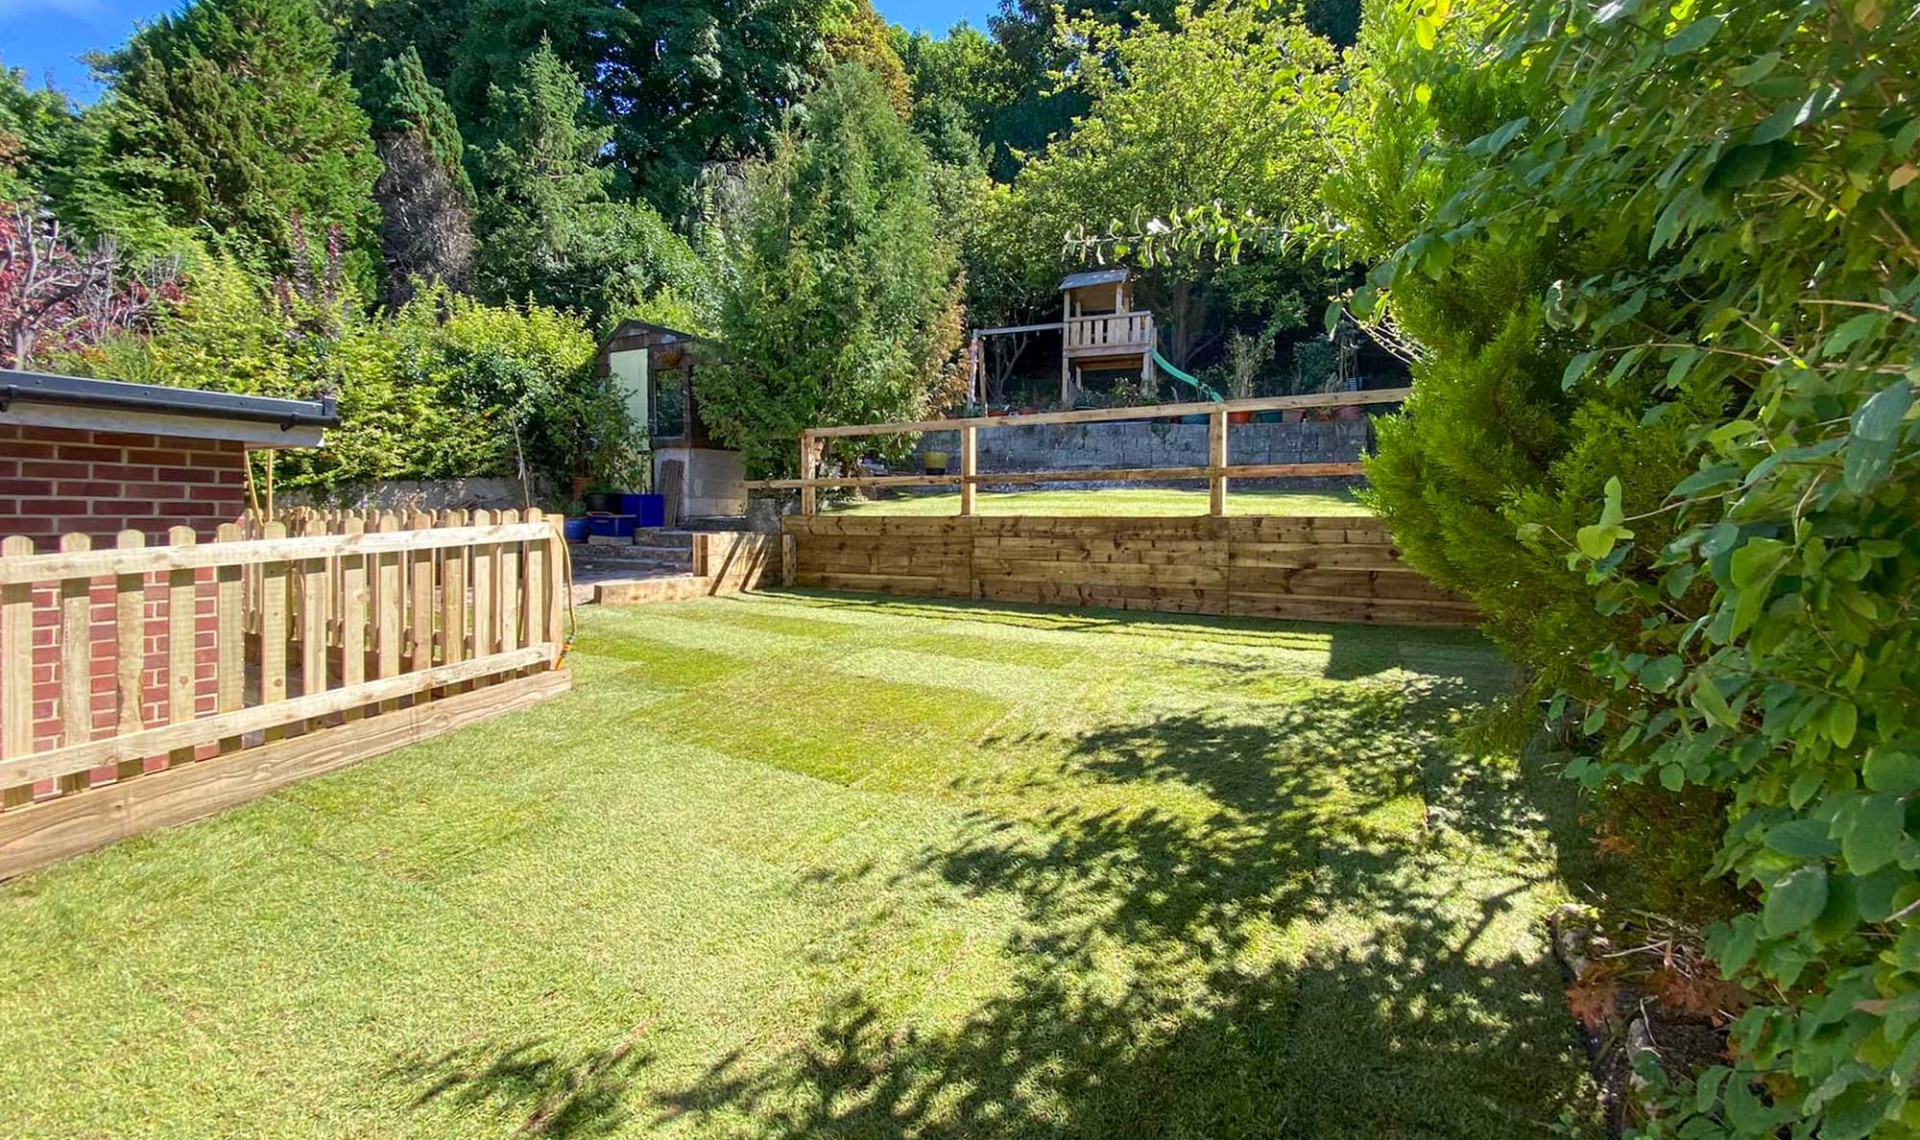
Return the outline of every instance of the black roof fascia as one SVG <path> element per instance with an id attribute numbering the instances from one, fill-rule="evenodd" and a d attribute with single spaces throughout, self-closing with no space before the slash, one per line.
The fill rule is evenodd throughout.
<path id="1" fill-rule="evenodd" d="M 333 397 L 312 401 L 235 394 L 0 369 L 0 411 L 4 411 L 15 402 L 103 408 L 277 424 L 285 431 L 300 426 L 338 427 L 341 421 Z"/>

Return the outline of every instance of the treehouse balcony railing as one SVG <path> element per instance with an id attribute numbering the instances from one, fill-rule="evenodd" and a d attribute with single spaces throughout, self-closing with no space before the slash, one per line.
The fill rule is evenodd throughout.
<path id="1" fill-rule="evenodd" d="M 1143 311 L 1068 318 L 1064 323 L 1066 353 L 1070 356 L 1092 356 L 1147 353 L 1153 348 L 1155 332 L 1153 314 Z"/>

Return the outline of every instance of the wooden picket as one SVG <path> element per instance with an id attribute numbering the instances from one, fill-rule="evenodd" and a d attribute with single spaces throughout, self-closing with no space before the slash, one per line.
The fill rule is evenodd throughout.
<path id="1" fill-rule="evenodd" d="M 156 538 L 126 530 L 109 546 L 68 534 L 57 553 L 36 554 L 29 538 L 0 539 L 0 878 L 137 831 L 213 812 L 297 779 L 563 692 L 567 676 L 559 669 L 567 593 L 559 521 L 536 510 L 419 515 L 302 512 L 271 521 L 254 518 L 221 527 L 209 543 L 182 527 Z"/>

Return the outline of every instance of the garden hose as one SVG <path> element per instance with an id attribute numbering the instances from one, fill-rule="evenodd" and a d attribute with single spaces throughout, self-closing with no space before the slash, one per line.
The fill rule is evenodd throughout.
<path id="1" fill-rule="evenodd" d="M 568 628 L 555 664 L 555 669 L 563 667 L 577 637 L 577 618 L 575 613 L 573 583 L 573 570 L 571 558 L 571 544 L 563 540 L 560 545 L 562 553 L 563 577 L 563 588 L 565 592 Z"/>

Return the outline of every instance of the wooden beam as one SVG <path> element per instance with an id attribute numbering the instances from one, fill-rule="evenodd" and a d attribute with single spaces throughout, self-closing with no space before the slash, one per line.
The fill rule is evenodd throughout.
<path id="1" fill-rule="evenodd" d="M 1225 473 L 1229 463 L 1228 428 L 1227 412 L 1215 410 L 1209 417 L 1209 465 L 1212 469 L 1209 478 L 1209 513 L 1215 517 L 1225 517 L 1226 511 L 1227 477 Z"/>
<path id="2" fill-rule="evenodd" d="M 543 644 L 529 648 L 440 666 L 428 670 L 365 682 L 357 687 L 326 690 L 283 701 L 68 746 L 21 758 L 0 761 L 0 785 L 37 781 L 200 744 L 340 713 L 351 708 L 456 684 L 485 676 L 544 666 L 552 659 L 551 646 Z"/>
<path id="3" fill-rule="evenodd" d="M 748 488 L 803 489 L 825 487 L 926 486 L 1035 483 L 1039 482 L 1195 480 L 1298 477 L 1363 476 L 1365 467 L 1358 462 L 1143 468 L 1100 468 L 978 473 L 970 475 L 823 477 L 810 480 L 795 479 L 751 481 L 745 484 Z"/>
<path id="4" fill-rule="evenodd" d="M 817 513 L 817 501 L 815 489 L 819 484 L 813 482 L 816 474 L 813 432 L 802 431 L 799 442 L 799 480 L 797 484 L 801 490 L 801 515 L 812 516 Z"/>
<path id="5" fill-rule="evenodd" d="M 963 517 L 975 514 L 976 500 L 976 485 L 974 481 L 977 474 L 977 427 L 967 426 L 960 429 L 960 497 L 959 512 Z"/>

